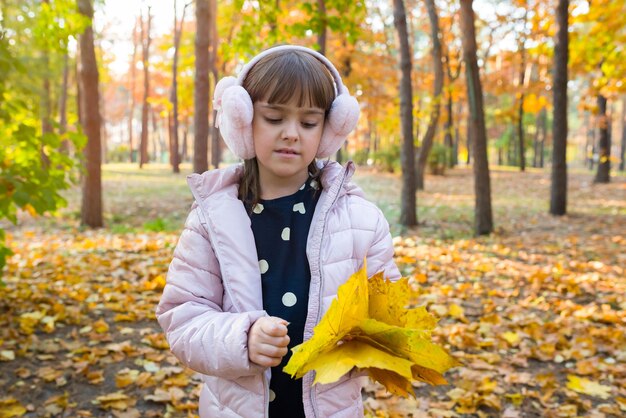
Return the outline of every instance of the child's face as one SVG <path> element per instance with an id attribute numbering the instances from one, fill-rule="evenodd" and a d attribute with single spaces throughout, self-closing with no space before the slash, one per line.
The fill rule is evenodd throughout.
<path id="1" fill-rule="evenodd" d="M 325 113 L 324 109 L 312 107 L 299 107 L 293 102 L 283 105 L 268 104 L 264 101 L 257 101 L 254 105 L 254 115 L 252 123 L 255 152 L 257 158 L 262 188 L 264 180 L 284 185 L 293 181 L 294 186 L 300 186 L 308 178 L 308 165 L 315 159 L 322 134 L 325 118 Z"/>

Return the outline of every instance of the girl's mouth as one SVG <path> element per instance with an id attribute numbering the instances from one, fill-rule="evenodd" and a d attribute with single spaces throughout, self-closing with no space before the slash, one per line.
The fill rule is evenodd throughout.
<path id="1" fill-rule="evenodd" d="M 280 154 L 291 155 L 298 155 L 298 154 L 295 150 L 287 148 L 282 148 L 275 151 Z"/>

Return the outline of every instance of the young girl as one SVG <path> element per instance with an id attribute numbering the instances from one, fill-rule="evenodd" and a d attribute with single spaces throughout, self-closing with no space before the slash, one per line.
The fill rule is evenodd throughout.
<path id="1" fill-rule="evenodd" d="M 200 398 L 200 417 L 362 417 L 361 380 L 354 372 L 329 385 L 312 385 L 314 372 L 294 381 L 282 369 L 290 357 L 290 348 L 307 340 L 336 295 L 337 288 L 367 260 L 368 276 L 382 270 L 392 280 L 401 276 L 392 259 L 393 249 L 388 224 L 377 207 L 364 199 L 362 191 L 349 181 L 355 169 L 351 161 L 344 167 L 328 160 L 316 161 L 336 153 L 357 123 L 359 108 L 355 99 L 350 96 L 334 66 L 321 54 L 300 46 L 279 46 L 264 51 L 245 66 L 237 79 L 228 76 L 217 84 L 214 98 L 221 135 L 233 153 L 244 160 L 244 164 L 188 176 L 188 182 L 195 199 L 170 265 L 164 292 L 156 313 L 175 356 L 187 366 L 203 375 L 204 384 Z"/>

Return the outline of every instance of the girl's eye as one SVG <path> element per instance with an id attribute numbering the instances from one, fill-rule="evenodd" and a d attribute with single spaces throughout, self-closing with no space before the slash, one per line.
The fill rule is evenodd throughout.
<path id="1" fill-rule="evenodd" d="M 265 117 L 265 119 L 268 123 L 273 124 L 277 124 L 281 122 L 283 120 L 279 118 L 275 118 Z"/>
<path id="2" fill-rule="evenodd" d="M 315 122 L 303 122 L 302 124 L 304 128 L 311 129 L 311 128 L 315 128 L 318 124 Z"/>

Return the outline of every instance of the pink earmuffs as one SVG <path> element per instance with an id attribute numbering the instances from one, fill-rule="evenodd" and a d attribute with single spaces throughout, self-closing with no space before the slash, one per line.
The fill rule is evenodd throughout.
<path id="1" fill-rule="evenodd" d="M 349 94 L 348 90 L 343 84 L 339 73 L 330 61 L 318 52 L 305 47 L 289 45 L 284 45 L 268 49 L 260 53 L 245 65 L 238 77 L 224 77 L 217 84 L 215 88 L 213 103 L 217 112 L 216 125 L 230 150 L 238 157 L 245 160 L 255 157 L 252 131 L 253 105 L 250 95 L 242 86 L 244 80 L 250 69 L 264 56 L 282 50 L 292 50 L 301 51 L 311 54 L 326 66 L 330 72 L 336 84 L 337 95 L 332 104 L 325 123 L 322 136 L 316 157 L 321 158 L 329 157 L 339 149 L 356 126 L 360 111 L 357 100 Z"/>

